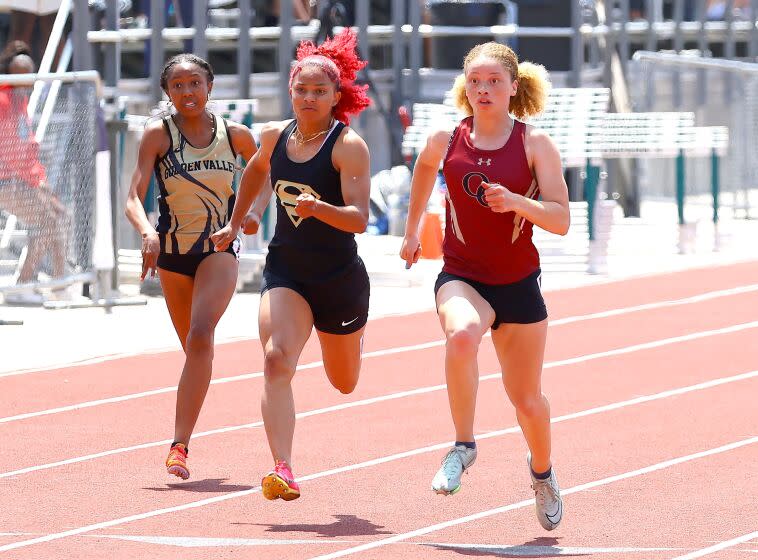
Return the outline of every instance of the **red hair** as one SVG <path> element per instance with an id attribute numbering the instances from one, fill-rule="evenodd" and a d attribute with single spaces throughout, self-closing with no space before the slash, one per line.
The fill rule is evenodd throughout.
<path id="1" fill-rule="evenodd" d="M 299 72 L 306 66 L 317 66 L 323 70 L 341 93 L 340 100 L 333 110 L 334 117 L 348 125 L 350 120 L 350 115 L 357 115 L 371 104 L 367 94 L 368 86 L 355 84 L 357 73 L 367 65 L 366 61 L 360 59 L 356 51 L 357 39 L 357 34 L 348 27 L 332 39 L 328 39 L 319 46 L 310 41 L 302 41 L 297 48 L 297 63 L 293 66 L 290 76 L 290 86 Z"/>

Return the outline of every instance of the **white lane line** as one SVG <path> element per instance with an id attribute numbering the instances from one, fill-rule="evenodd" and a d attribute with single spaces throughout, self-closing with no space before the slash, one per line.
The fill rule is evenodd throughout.
<path id="1" fill-rule="evenodd" d="M 456 526 L 529 506 L 534 504 L 534 498 L 507 505 L 421 528 L 411 531 L 332 553 L 311 558 L 310 560 L 330 560 L 363 552 Z M 561 491 L 562 497 L 575 493 L 603 486 L 627 479 L 636 477 L 691 461 L 726 452 L 753 444 L 758 443 L 758 436 L 749 438 L 707 450 L 675 458 L 642 468 L 572 487 Z"/>
<path id="2" fill-rule="evenodd" d="M 735 288 L 702 293 L 698 295 L 676 300 L 670 300 L 639 305 L 630 307 L 615 309 L 611 310 L 550 321 L 550 325 L 563 325 L 588 320 L 606 318 L 636 312 L 654 309 L 698 303 L 718 298 L 725 297 L 758 291 L 758 284 L 752 284 Z"/>
<path id="3" fill-rule="evenodd" d="M 171 444 L 173 439 L 162 440 L 109 450 L 64 460 L 20 469 L 3 473 L 0 473 L 0 479 L 7 478 L 28 473 L 77 463 L 123 453 Z M 300 419 L 338 411 L 411 396 L 442 390 L 447 386 L 443 384 L 384 395 L 307 411 L 296 414 L 296 418 Z M 192 439 L 242 430 L 263 427 L 262 420 L 250 423 L 224 427 L 193 434 Z M 481 381 L 502 377 L 499 373 L 479 377 Z"/>
<path id="4" fill-rule="evenodd" d="M 568 317 L 551 321 L 549 326 L 559 326 L 584 321 L 604 318 L 653 309 L 697 303 L 723 297 L 758 291 L 758 283 L 738 287 L 708 292 L 676 300 L 668 300 L 615 309 L 589 314 Z M 53 371 L 84 365 L 94 364 L 119 359 L 138 356 L 145 356 L 177 351 L 176 347 L 143 352 L 123 353 L 84 360 L 74 363 L 37 369 L 17 370 L 0 374 L 0 379 L 20 375 Z M 258 339 L 241 337 L 237 339 L 219 342 L 218 345 Z M 430 346 L 420 345 L 424 347 L 429 347 L 442 345 L 444 341 L 434 341 Z M 240 380 L 252 378 L 247 376 L 237 376 L 228 380 Z M 258 377 L 258 374 L 248 374 Z M 158 388 L 159 392 L 166 392 Z"/>
<path id="5" fill-rule="evenodd" d="M 709 547 L 699 550 L 674 558 L 673 560 L 690 560 L 703 557 L 709 555 L 742 543 L 748 542 L 754 539 L 758 538 L 758 531 L 757 531 L 729 540 L 721 542 Z"/>
<path id="6" fill-rule="evenodd" d="M 436 542 L 413 542 L 404 544 L 422 547 L 434 547 L 443 550 L 468 551 L 484 554 L 513 557 L 542 557 L 571 556 L 593 554 L 644 553 L 655 552 L 681 551 L 686 549 L 669 547 L 583 547 L 569 546 L 484 544 L 472 544 Z M 95 539 L 110 539 L 167 546 L 191 548 L 220 547 L 290 545 L 317 544 L 315 545 L 355 544 L 363 542 L 359 540 L 311 539 L 264 539 L 176 536 L 118 535 L 87 534 L 82 536 Z"/>
<path id="7" fill-rule="evenodd" d="M 13 532 L 0 532 L 0 536 L 30 536 L 36 534 L 36 533 Z"/>
<path id="8" fill-rule="evenodd" d="M 621 355 L 638 351 L 652 349 L 672 344 L 689 341 L 696 340 L 707 337 L 733 333 L 758 327 L 758 321 L 753 321 L 722 328 L 696 332 L 691 334 L 668 338 L 607 351 L 546 363 L 542 369 L 568 365 L 606 357 Z"/>
<path id="9" fill-rule="evenodd" d="M 187 510 L 246 496 L 260 491 L 260 486 L 246 490 L 234 492 L 202 500 L 132 515 L 112 520 L 96 523 L 57 533 L 50 534 L 36 538 L 0 546 L 0 552 L 61 539 L 127 523 L 154 517 L 169 513 Z M 727 380 L 747 379 L 758 375 L 758 370 L 720 380 L 716 380 L 623 401 L 553 418 L 551 422 L 556 423 L 665 398 L 732 382 Z M 323 471 L 297 478 L 300 482 L 304 482 L 387 463 L 402 459 L 448 448 L 453 443 L 448 441 L 370 460 Z M 475 436 L 478 439 L 486 439 L 509 433 L 520 433 L 520 428 L 516 426 L 503 430 L 489 432 Z M 533 503 L 533 499 L 523 502 L 527 504 Z M 758 438 L 743 441 L 751 443 Z M 591 488 L 593 483 L 591 483 L 585 487 Z M 563 494 L 572 493 L 564 490 Z"/>
<path id="10" fill-rule="evenodd" d="M 188 548 L 209 547 L 270 546 L 315 544 L 320 545 L 330 544 L 335 542 L 347 544 L 361 542 L 356 540 L 296 539 L 262 539 L 228 538 L 195 537 L 189 536 L 151 536 L 129 535 L 105 535 L 96 534 L 85 536 L 93 538 L 121 540 L 136 542 Z"/>
<path id="11" fill-rule="evenodd" d="M 0 479 L 12 477 L 29 473 L 87 461 L 133 451 L 171 444 L 171 439 L 162 440 L 113 449 L 105 451 L 53 462 L 0 473 Z M 643 396 L 632 400 L 590 409 L 580 413 L 574 414 L 586 415 L 658 399 L 747 379 L 755 377 L 758 373 L 754 371 L 709 381 L 682 388 L 656 394 L 651 397 Z M 444 390 L 446 385 L 442 384 L 354 401 L 295 414 L 298 419 L 304 418 L 411 396 Z M 262 420 L 251 423 L 220 428 L 194 434 L 192 439 L 247 429 L 263 427 Z M 518 426 L 503 431 L 491 432 L 492 436 L 483 435 L 477 437 L 484 438 L 519 431 Z M 502 378 L 500 373 L 479 376 L 480 381 L 496 380 Z M 569 417 L 562 416 L 552 419 L 553 423 Z"/>
<path id="12" fill-rule="evenodd" d="M 470 551 L 478 554 L 511 557 L 521 557 L 532 558 L 541 557 L 572 556 L 594 554 L 618 554 L 660 552 L 684 550 L 680 548 L 604 547 L 584 547 L 536 545 L 472 544 L 446 543 L 418 543 L 414 542 L 402 544 L 434 547 L 442 550 L 461 551 Z"/>
<path id="13" fill-rule="evenodd" d="M 707 337 L 737 332 L 758 327 L 758 320 L 722 328 L 693 333 L 596 353 L 545 363 L 543 369 L 568 365 L 606 357 L 614 356 Z M 0 418 L 0 424 L 74 411 L 109 404 L 137 399 L 177 391 L 177 386 L 172 386 L 138 393 L 96 400 L 33 412 L 26 413 Z M 416 351 L 444 345 L 444 341 L 434 341 L 432 342 L 368 352 L 363 355 L 363 359 Z M 262 377 L 263 371 L 249 374 L 227 377 L 211 380 L 211 385 L 216 385 Z M 317 368 L 323 366 L 322 360 L 297 366 L 297 371 Z"/>
<path id="14" fill-rule="evenodd" d="M 109 404 L 127 401 L 168 393 L 176 392 L 178 386 L 170 386 L 142 392 L 96 400 L 38 411 L 0 418 L 0 424 L 12 422 L 42 416 L 67 412 Z M 372 358 L 381 356 L 426 349 L 442 345 L 442 341 L 431 342 L 364 353 L 363 358 Z M 226 377 L 211 380 L 210 385 L 219 385 L 233 382 L 244 381 L 263 377 L 263 372 L 252 373 Z M 301 371 L 323 367 L 323 361 L 316 361 L 296 366 L 296 371 Z"/>

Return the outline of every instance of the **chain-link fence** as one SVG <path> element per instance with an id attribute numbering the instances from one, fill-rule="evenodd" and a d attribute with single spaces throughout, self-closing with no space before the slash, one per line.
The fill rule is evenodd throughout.
<path id="1" fill-rule="evenodd" d="M 752 217 L 758 213 L 758 170 L 755 164 L 755 151 L 758 144 L 758 64 L 702 58 L 697 56 L 642 52 L 636 54 L 630 68 L 632 75 L 630 82 L 633 102 L 637 111 L 685 111 L 694 113 L 697 125 L 721 125 L 729 128 L 729 148 L 718 173 L 718 179 L 721 186 L 721 203 L 723 208 L 732 210 L 735 217 Z M 641 189 L 645 197 L 673 197 L 676 160 L 648 160 L 641 163 Z M 687 195 L 706 200 L 712 189 L 711 162 L 708 157 L 688 157 L 685 170 Z"/>
<path id="2" fill-rule="evenodd" d="M 96 192 L 96 155 L 99 150 L 97 73 L 67 73 L 47 76 L 0 76 L 0 264 L 0 288 L 7 303 L 42 303 L 37 300 L 55 295 L 64 298 L 64 289 L 74 283 L 92 281 L 94 267 Z"/>

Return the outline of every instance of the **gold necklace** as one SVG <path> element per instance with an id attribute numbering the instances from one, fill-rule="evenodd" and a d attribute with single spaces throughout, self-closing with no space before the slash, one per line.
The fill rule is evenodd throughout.
<path id="1" fill-rule="evenodd" d="M 313 134 L 307 137 L 303 136 L 301 130 L 296 126 L 295 130 L 292 136 L 294 139 L 297 146 L 300 147 L 307 143 L 329 132 L 332 128 L 334 122 L 334 118 L 332 118 L 327 128 L 319 132 Z"/>

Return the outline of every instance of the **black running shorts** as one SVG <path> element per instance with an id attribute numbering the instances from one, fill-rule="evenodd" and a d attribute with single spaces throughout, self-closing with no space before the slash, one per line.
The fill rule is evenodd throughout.
<path id="1" fill-rule="evenodd" d="M 191 254 L 180 254 L 160 253 L 157 260 L 157 268 L 188 276 L 194 277 L 199 266 L 202 261 L 209 256 L 215 253 L 215 250 L 210 252 Z M 237 238 L 224 252 L 232 254 L 239 261 L 239 252 L 240 242 Z"/>
<path id="2" fill-rule="evenodd" d="M 271 289 L 281 287 L 290 289 L 301 295 L 310 306 L 314 319 L 314 327 L 323 333 L 344 335 L 356 332 L 366 325 L 368 316 L 370 288 L 369 278 L 363 261 L 359 258 L 338 274 L 323 282 L 313 283 L 300 282 L 279 274 L 267 265 L 264 269 L 260 295 Z"/>
<path id="3" fill-rule="evenodd" d="M 442 285 L 448 282 L 457 280 L 472 286 L 490 305 L 495 312 L 495 318 L 491 328 L 496 330 L 501 323 L 508 323 L 527 324 L 539 322 L 547 318 L 547 311 L 540 287 L 541 283 L 541 269 L 537 270 L 522 280 L 513 283 L 500 285 L 489 285 L 478 282 L 456 275 L 445 272 L 440 273 L 434 286 L 435 296 Z"/>

